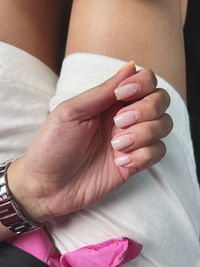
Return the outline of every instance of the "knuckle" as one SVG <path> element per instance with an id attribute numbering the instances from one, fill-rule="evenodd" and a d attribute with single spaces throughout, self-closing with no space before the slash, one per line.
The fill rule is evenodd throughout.
<path id="1" fill-rule="evenodd" d="M 157 79 L 154 72 L 152 72 L 154 71 L 150 69 L 146 69 L 145 68 L 144 73 L 146 76 L 148 81 L 152 83 L 154 88 L 155 87 L 157 86 Z"/>
<path id="2" fill-rule="evenodd" d="M 163 141 L 159 140 L 156 144 L 156 148 L 158 152 L 157 151 L 157 156 L 154 163 L 158 162 L 159 161 L 165 156 L 166 152 L 166 146 Z"/>
<path id="3" fill-rule="evenodd" d="M 101 88 L 104 93 L 109 99 L 112 98 L 113 94 L 113 91 L 111 90 L 110 89 L 112 82 L 111 84 L 110 80 L 105 80 L 103 83 L 98 85 L 99 86 L 93 87 L 96 88 L 98 87 Z"/>
<path id="4" fill-rule="evenodd" d="M 168 134 L 169 133 L 170 133 L 173 128 L 173 121 L 170 115 L 165 113 L 163 116 L 164 116 L 165 122 L 165 128 Z"/>
<path id="5" fill-rule="evenodd" d="M 154 161 L 153 158 L 153 154 L 154 154 L 152 149 L 150 148 L 145 148 L 143 152 L 143 165 L 148 166 L 149 166 L 153 165 Z"/>
<path id="6" fill-rule="evenodd" d="M 169 107 L 170 103 L 171 103 L 171 99 L 170 96 L 167 91 L 163 89 L 165 101 L 167 107 Z"/>
<path id="7" fill-rule="evenodd" d="M 157 135 L 156 132 L 154 123 L 150 123 L 147 130 L 146 131 L 146 135 L 147 143 L 152 143 L 154 142 Z"/>
<path id="8" fill-rule="evenodd" d="M 161 141 L 160 140 L 152 146 L 148 147 L 145 148 L 143 152 L 144 153 L 143 158 L 143 162 L 144 166 L 151 166 L 158 162 L 165 156 L 166 152 L 166 148 L 165 144 Z"/>
<path id="9" fill-rule="evenodd" d="M 161 95 L 161 100 L 163 104 L 166 109 L 169 107 L 171 100 L 171 99 L 168 93 L 165 89 L 160 88 L 159 91 Z"/>
<path id="10" fill-rule="evenodd" d="M 151 163 L 150 161 L 150 165 L 152 165 L 158 162 L 165 156 L 166 152 L 166 147 L 164 143 L 160 140 L 155 144 L 155 147 L 153 155 L 155 153 L 155 155 L 156 155 L 152 161 Z"/>
<path id="11" fill-rule="evenodd" d="M 151 101 L 145 100 L 145 107 L 149 114 L 151 114 L 151 117 L 154 119 L 160 116 L 160 111 L 156 102 L 157 101 Z"/>
<path id="12" fill-rule="evenodd" d="M 160 156 L 161 158 L 160 159 L 164 157 L 166 153 L 166 145 L 163 143 L 165 142 L 159 141 L 160 145 L 160 151 L 161 155 Z"/>
<path id="13" fill-rule="evenodd" d="M 68 101 L 65 101 L 61 103 L 55 108 L 57 109 L 55 109 L 57 121 L 60 122 L 68 122 L 76 119 L 75 117 L 77 113 L 77 109 L 72 105 L 70 105 L 69 106 Z"/>

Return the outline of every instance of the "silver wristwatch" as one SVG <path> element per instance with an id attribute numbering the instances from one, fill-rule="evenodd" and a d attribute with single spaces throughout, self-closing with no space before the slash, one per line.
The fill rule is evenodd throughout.
<path id="1" fill-rule="evenodd" d="M 40 224 L 32 221 L 26 218 L 22 213 L 18 205 L 9 192 L 8 186 L 7 183 L 7 169 L 9 165 L 12 162 L 5 162 L 1 164 L 0 165 L 0 222 L 5 226 L 9 228 L 9 229 L 17 234 L 27 233 L 43 226 L 43 224 Z"/>

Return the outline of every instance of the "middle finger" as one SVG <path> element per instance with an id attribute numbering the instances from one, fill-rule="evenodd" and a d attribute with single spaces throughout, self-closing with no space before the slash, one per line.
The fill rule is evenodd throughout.
<path id="1" fill-rule="evenodd" d="M 152 144 L 163 138 L 169 134 L 173 126 L 173 123 L 171 117 L 167 114 L 163 114 L 160 119 L 153 121 L 144 122 L 140 124 L 132 126 L 124 130 L 121 129 L 114 137 L 111 142 L 112 146 L 115 150 L 118 150 L 124 152 L 128 152 L 139 148 L 145 146 Z"/>
<path id="2" fill-rule="evenodd" d="M 170 98 L 166 90 L 162 89 L 156 89 L 154 92 L 133 104 L 127 106 L 120 109 L 114 118 L 115 125 L 120 128 L 125 128 L 131 125 L 139 123 L 146 121 L 156 120 L 157 119 L 164 114 L 170 103 Z"/>

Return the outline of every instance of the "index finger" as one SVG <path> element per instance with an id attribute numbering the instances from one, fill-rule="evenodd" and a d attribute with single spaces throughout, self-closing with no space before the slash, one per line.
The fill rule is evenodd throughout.
<path id="1" fill-rule="evenodd" d="M 153 92 L 156 88 L 157 84 L 157 80 L 155 75 L 153 71 L 151 70 L 144 69 L 139 71 L 122 81 L 115 90 L 115 93 L 117 100 L 130 101 L 137 100 L 142 98 L 148 95 Z"/>

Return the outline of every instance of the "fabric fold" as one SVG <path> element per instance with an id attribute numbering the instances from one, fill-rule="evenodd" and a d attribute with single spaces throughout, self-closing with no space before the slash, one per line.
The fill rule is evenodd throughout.
<path id="1" fill-rule="evenodd" d="M 40 229 L 31 233 L 12 237 L 5 241 L 21 249 L 37 258 L 47 264 L 51 267 L 94 267 L 118 267 L 135 258 L 139 256 L 143 247 L 142 244 L 139 243 L 126 237 L 111 239 L 101 243 L 83 247 L 74 251 L 68 252 L 62 255 L 57 251 L 51 252 L 52 248 L 51 241 L 47 233 L 44 229 Z"/>

